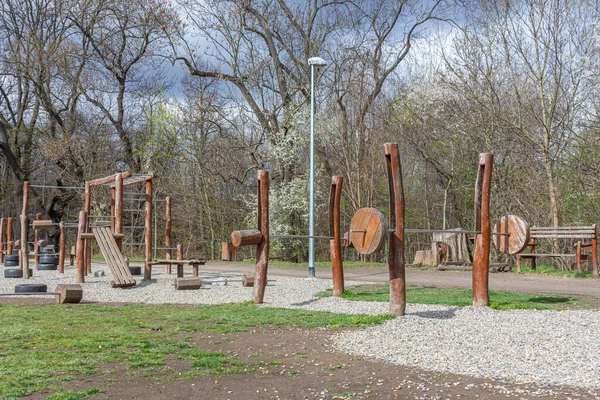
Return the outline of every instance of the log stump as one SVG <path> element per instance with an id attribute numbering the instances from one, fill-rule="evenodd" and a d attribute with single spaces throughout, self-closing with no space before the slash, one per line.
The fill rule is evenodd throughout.
<path id="1" fill-rule="evenodd" d="M 178 277 L 180 278 L 176 278 L 175 284 L 176 288 L 176 290 L 192 290 L 199 289 L 201 286 L 201 281 L 199 277 Z"/>
<path id="2" fill-rule="evenodd" d="M 61 294 L 57 298 L 57 303 L 61 304 L 70 303 L 80 303 L 82 299 L 83 295 L 83 290 L 81 285 L 77 284 L 58 284 L 54 291 Z"/>
<path id="3" fill-rule="evenodd" d="M 243 276 L 242 285 L 245 287 L 253 287 L 254 285 L 255 279 L 255 275 L 253 274 L 244 274 Z"/>

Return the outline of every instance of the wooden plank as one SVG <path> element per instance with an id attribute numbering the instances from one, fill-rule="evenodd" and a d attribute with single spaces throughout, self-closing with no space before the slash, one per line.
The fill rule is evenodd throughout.
<path id="1" fill-rule="evenodd" d="M 128 177 L 125 179 L 123 179 L 123 186 L 127 186 L 132 185 L 138 183 L 145 182 L 154 178 L 154 175 L 143 175 L 139 176 Z M 114 181 L 107 186 L 111 187 L 111 188 L 116 186 L 116 184 Z"/>
<path id="2" fill-rule="evenodd" d="M 118 287 L 126 283 L 122 275 L 120 270 L 116 266 L 119 261 L 114 256 L 108 247 L 106 243 L 106 239 L 103 232 L 102 228 L 93 228 L 95 236 L 96 234 L 98 244 L 102 253 L 112 272 L 115 283 Z"/>
<path id="3" fill-rule="evenodd" d="M 539 239 L 543 238 L 552 239 L 588 239 L 595 238 L 595 235 L 585 234 L 586 235 L 581 234 L 577 235 L 561 234 L 531 234 L 531 237 L 534 238 Z"/>
<path id="4" fill-rule="evenodd" d="M 119 286 L 128 286 L 135 285 L 135 280 L 131 274 L 112 234 L 109 227 L 96 227 L 91 229 L 96 235 L 96 239 L 103 254 L 112 272 L 115 279 L 115 284 Z"/>
<path id="5" fill-rule="evenodd" d="M 520 254 L 520 256 L 525 258 L 544 257 L 565 257 L 576 256 L 576 254 L 561 254 L 549 253 L 545 254 L 541 253 L 537 253 L 533 254 Z"/>
<path id="6" fill-rule="evenodd" d="M 53 224 L 52 220 L 36 220 L 34 221 L 33 222 L 33 229 L 49 229 L 53 228 Z"/>

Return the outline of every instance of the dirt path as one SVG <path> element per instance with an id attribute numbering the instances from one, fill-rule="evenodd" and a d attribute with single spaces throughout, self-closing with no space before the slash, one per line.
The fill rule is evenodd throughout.
<path id="1" fill-rule="evenodd" d="M 124 365 L 107 366 L 102 374 L 82 377 L 62 385 L 66 390 L 86 391 L 92 388 L 99 388 L 102 392 L 91 399 L 236 399 L 249 400 L 272 399 L 421 399 L 425 400 L 480 399 L 498 400 L 503 399 L 597 399 L 595 392 L 578 388 L 541 386 L 438 372 L 426 371 L 415 368 L 395 365 L 355 357 L 332 350 L 327 344 L 330 335 L 336 332 L 331 330 L 283 329 L 263 326 L 244 333 L 190 334 L 192 346 L 203 350 L 222 352 L 244 363 L 244 372 L 218 375 L 203 375 L 202 370 L 191 367 L 191 362 L 172 357 L 165 366 L 150 370 L 127 369 Z M 29 396 L 28 399 L 44 399 L 53 391 L 43 391 Z"/>
<path id="2" fill-rule="evenodd" d="M 520 275 L 510 272 L 489 274 L 489 287 L 493 290 L 502 290 L 525 293 L 538 294 L 558 294 L 600 297 L 600 279 L 586 278 L 588 279 L 525 274 Z M 406 276 L 408 285 L 429 285 L 441 287 L 471 288 L 471 273 L 460 271 L 446 271 L 426 270 L 415 268 L 407 268 Z M 372 268 L 349 268 L 344 271 L 346 281 L 355 280 L 373 282 L 388 282 L 388 273 L 386 267 L 374 267 Z M 248 264 L 237 264 L 222 262 L 212 262 L 202 267 L 204 271 L 250 273 L 254 272 L 254 265 Z M 281 276 L 308 277 L 307 270 L 295 268 L 269 267 L 269 276 Z M 331 279 L 331 270 L 320 269 L 315 272 L 318 279 Z"/>

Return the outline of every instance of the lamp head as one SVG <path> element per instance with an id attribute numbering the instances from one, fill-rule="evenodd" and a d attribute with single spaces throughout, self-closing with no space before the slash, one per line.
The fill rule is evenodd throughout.
<path id="1" fill-rule="evenodd" d="M 327 65 L 327 61 L 319 57 L 313 57 L 308 59 L 308 63 L 310 66 L 321 67 L 325 66 Z"/>

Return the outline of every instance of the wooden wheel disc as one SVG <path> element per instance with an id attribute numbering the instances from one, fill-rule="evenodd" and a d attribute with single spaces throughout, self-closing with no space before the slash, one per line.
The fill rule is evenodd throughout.
<path id="1" fill-rule="evenodd" d="M 358 252 L 366 255 L 371 254 L 381 249 L 385 242 L 387 235 L 387 224 L 384 215 L 378 210 L 374 208 L 362 208 L 355 213 L 350 223 L 350 240 Z"/>
<path id="2" fill-rule="evenodd" d="M 513 215 L 508 215 L 500 218 L 493 228 L 493 233 L 508 233 L 508 236 L 502 235 L 493 235 L 493 240 L 494 244 L 499 251 L 506 254 L 515 254 L 521 252 L 528 244 L 530 237 L 530 231 L 528 223 L 520 217 Z"/>

